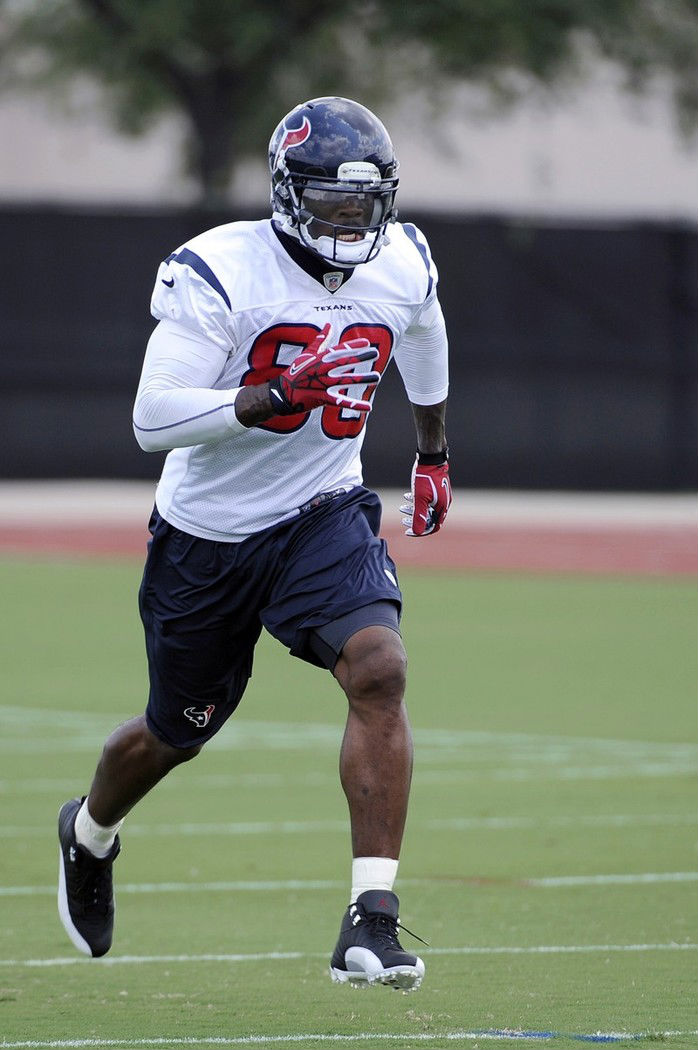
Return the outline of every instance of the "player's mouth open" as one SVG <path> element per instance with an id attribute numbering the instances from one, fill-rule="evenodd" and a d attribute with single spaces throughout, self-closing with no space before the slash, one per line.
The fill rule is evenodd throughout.
<path id="1" fill-rule="evenodd" d="M 339 240 L 347 242 L 355 242 L 363 240 L 363 234 L 358 232 L 346 232 L 338 234 L 338 238 Z"/>

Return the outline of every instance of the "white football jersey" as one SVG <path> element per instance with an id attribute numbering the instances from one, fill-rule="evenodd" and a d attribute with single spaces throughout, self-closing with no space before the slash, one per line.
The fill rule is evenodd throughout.
<path id="1" fill-rule="evenodd" d="M 150 309 L 162 329 L 150 359 L 147 355 L 134 411 L 135 432 L 144 448 L 170 448 L 155 498 L 160 515 L 177 527 L 198 537 L 236 542 L 298 514 L 300 507 L 322 492 L 354 487 L 362 481 L 360 454 L 368 415 L 331 406 L 292 416 L 275 417 L 255 427 L 243 428 L 234 415 L 234 396 L 238 388 L 267 381 L 284 369 L 327 323 L 331 323 L 331 345 L 365 336 L 378 351 L 378 360 L 357 365 L 356 371 L 383 371 L 395 354 L 410 400 L 418 404 L 435 404 L 447 397 L 446 330 L 436 294 L 437 273 L 424 237 L 413 225 L 396 223 L 389 227 L 389 241 L 374 260 L 351 271 L 328 271 L 328 267 L 287 247 L 270 220 L 236 222 L 206 231 L 179 248 L 159 267 Z M 162 333 L 185 348 L 170 360 Z M 154 417 L 146 419 L 146 392 L 156 389 Z M 156 434 L 158 443 L 143 435 Z"/>

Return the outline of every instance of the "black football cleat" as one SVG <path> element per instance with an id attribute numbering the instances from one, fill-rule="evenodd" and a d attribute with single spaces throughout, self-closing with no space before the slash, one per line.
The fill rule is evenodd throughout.
<path id="1" fill-rule="evenodd" d="M 330 974 L 333 981 L 361 987 L 383 984 L 405 991 L 416 990 L 422 982 L 425 971 L 424 963 L 420 958 L 405 951 L 398 940 L 398 918 L 399 900 L 393 892 L 371 890 L 360 894 L 355 903 L 350 905 L 343 919 L 338 940 L 330 965 Z"/>
<path id="2" fill-rule="evenodd" d="M 100 860 L 77 843 L 74 830 L 75 820 L 83 800 L 76 798 L 65 803 L 60 810 L 58 819 L 59 861 L 58 911 L 62 923 L 72 942 L 81 952 L 94 957 L 104 956 L 111 946 L 114 920 L 114 900 L 112 876 L 112 863 L 120 851 L 120 842 L 118 835 L 108 856 Z"/>

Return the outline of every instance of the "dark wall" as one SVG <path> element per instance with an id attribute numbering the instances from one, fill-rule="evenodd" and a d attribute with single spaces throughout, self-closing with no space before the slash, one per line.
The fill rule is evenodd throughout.
<path id="1" fill-rule="evenodd" d="M 441 296 L 452 342 L 448 432 L 454 481 L 459 486 L 616 490 L 684 490 L 696 487 L 696 380 L 698 231 L 680 224 L 626 223 L 549 224 L 513 220 L 409 214 L 428 236 L 441 274 Z M 157 477 L 163 456 L 141 453 L 132 436 L 130 415 L 145 343 L 154 323 L 149 315 L 150 294 L 158 262 L 189 236 L 232 217 L 194 212 L 0 209 L 0 358 L 2 477 Z M 365 475 L 371 485 L 401 486 L 407 480 L 415 447 L 411 417 L 396 369 L 391 368 L 379 390 L 365 445 Z"/>

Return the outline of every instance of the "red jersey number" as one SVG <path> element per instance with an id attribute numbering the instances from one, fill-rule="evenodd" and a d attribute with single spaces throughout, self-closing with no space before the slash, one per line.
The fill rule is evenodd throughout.
<path id="1" fill-rule="evenodd" d="M 241 378 L 241 386 L 259 385 L 274 378 L 286 369 L 296 355 L 322 330 L 318 326 L 307 324 L 282 324 L 275 325 L 263 332 L 255 339 L 248 356 L 249 369 Z M 360 433 L 366 423 L 366 413 L 360 413 L 336 406 L 326 406 L 321 413 L 321 426 L 326 436 L 333 439 L 355 438 Z M 379 354 L 375 362 L 370 363 L 371 370 L 382 373 L 388 363 L 393 343 L 392 331 L 384 325 L 352 325 L 344 330 L 338 342 L 366 337 Z M 261 429 L 278 433 L 288 433 L 298 431 L 308 421 L 309 412 L 282 416 L 276 416 L 259 425 Z M 371 391 L 368 396 L 369 401 L 375 391 Z"/>
<path id="2" fill-rule="evenodd" d="M 241 386 L 259 385 L 273 379 L 285 370 L 306 345 L 322 330 L 314 325 L 289 324 L 287 325 L 275 325 L 263 332 L 255 339 L 248 356 L 249 369 L 241 378 Z M 300 429 L 307 421 L 309 412 L 280 416 L 276 416 L 258 425 L 262 429 L 278 433 L 289 433 Z M 282 347 L 288 348 L 280 361 Z"/>
<path id="3" fill-rule="evenodd" d="M 342 332 L 339 343 L 355 339 L 364 338 L 368 339 L 371 345 L 378 350 L 378 358 L 373 362 L 369 362 L 370 369 L 382 374 L 388 364 L 393 343 L 392 331 L 385 325 L 354 325 L 347 328 Z M 362 413 L 337 406 L 328 406 L 322 409 L 321 423 L 324 434 L 328 437 L 334 439 L 354 438 L 359 435 L 366 423 L 367 413 Z M 375 393 L 375 387 L 367 395 L 366 399 L 370 401 Z"/>

